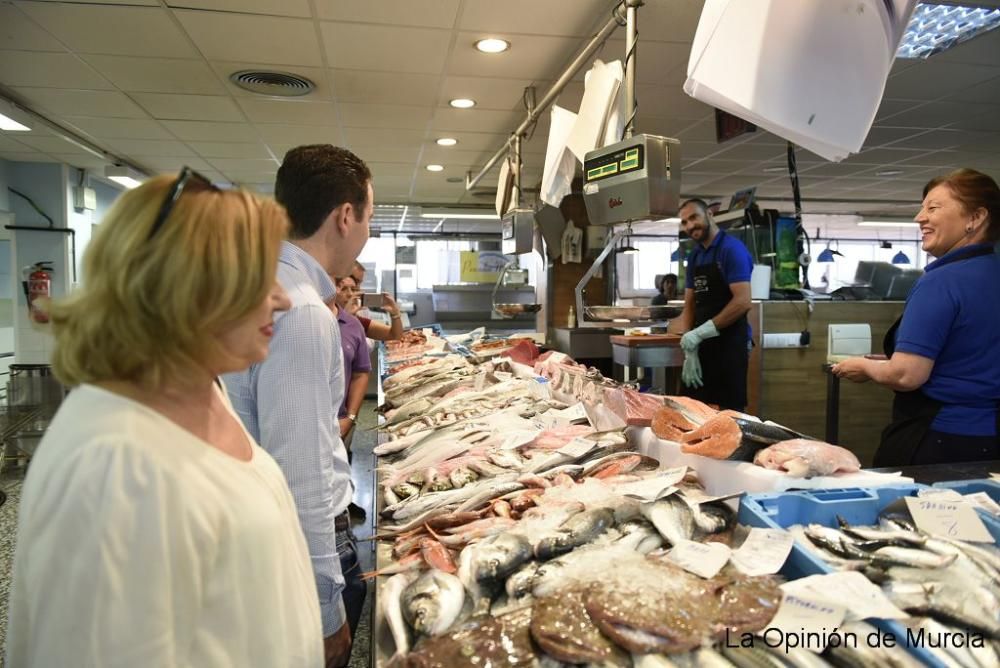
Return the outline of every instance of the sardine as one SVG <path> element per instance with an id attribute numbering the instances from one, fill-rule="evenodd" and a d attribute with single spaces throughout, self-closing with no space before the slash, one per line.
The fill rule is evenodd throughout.
<path id="1" fill-rule="evenodd" d="M 927 537 L 919 533 L 888 528 L 874 527 L 852 526 L 841 516 L 837 514 L 837 519 L 842 531 L 848 535 L 861 540 L 870 541 L 888 541 L 898 545 L 921 546 L 926 543 Z"/>
<path id="2" fill-rule="evenodd" d="M 443 633 L 453 624 L 461 611 L 464 600 L 464 587 L 456 576 L 434 569 L 425 572 L 404 590 L 401 597 L 403 616 L 416 633 L 433 636 Z"/>
<path id="3" fill-rule="evenodd" d="M 920 568 L 936 569 L 946 567 L 956 560 L 956 555 L 939 555 L 923 550 L 900 547 L 883 547 L 874 551 L 871 556 L 872 564 L 877 565 L 897 565 Z"/>

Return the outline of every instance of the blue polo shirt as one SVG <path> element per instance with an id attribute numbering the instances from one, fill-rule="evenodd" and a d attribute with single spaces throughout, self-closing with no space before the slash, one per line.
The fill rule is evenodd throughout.
<path id="1" fill-rule="evenodd" d="M 753 264 L 753 259 L 745 245 L 740 241 L 720 230 L 712 240 L 706 250 L 699 242 L 688 255 L 685 276 L 685 289 L 693 289 L 693 269 L 714 262 L 719 268 L 727 284 L 743 282 L 750 283 Z M 751 335 L 750 327 L 748 322 L 747 333 L 748 341 Z"/>
<path id="2" fill-rule="evenodd" d="M 927 266 L 925 275 L 918 280 L 907 299 L 902 321 L 896 337 L 896 350 L 919 355 L 935 361 L 928 381 L 920 388 L 928 396 L 944 404 L 931 426 L 934 430 L 957 435 L 987 436 L 996 435 L 996 407 L 1000 397 L 1000 255 L 990 254 L 947 263 L 943 262 L 981 247 L 977 245 L 953 251 Z"/>

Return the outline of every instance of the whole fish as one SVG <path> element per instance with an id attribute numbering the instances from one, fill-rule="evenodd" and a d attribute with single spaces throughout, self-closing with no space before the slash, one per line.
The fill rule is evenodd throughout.
<path id="1" fill-rule="evenodd" d="M 837 521 L 843 532 L 858 539 L 869 541 L 882 540 L 889 541 L 898 545 L 921 546 L 926 543 L 927 537 L 919 533 L 890 528 L 854 526 L 850 524 L 841 516 L 837 514 Z"/>
<path id="2" fill-rule="evenodd" d="M 520 599 L 530 595 L 534 587 L 536 575 L 540 566 L 540 562 L 533 560 L 529 560 L 524 563 L 512 573 L 508 577 L 504 586 L 505 591 L 509 599 Z"/>
<path id="3" fill-rule="evenodd" d="M 663 538 L 671 545 L 675 545 L 683 541 L 692 539 L 695 532 L 694 515 L 690 506 L 676 493 L 652 503 L 642 504 L 639 511 L 652 523 Z"/>
<path id="4" fill-rule="evenodd" d="M 574 515 L 561 524 L 555 533 L 541 539 L 534 547 L 534 554 L 538 559 L 547 560 L 570 551 L 595 539 L 615 524 L 615 516 L 612 510 L 605 508 L 598 508 L 583 511 Z"/>
<path id="5" fill-rule="evenodd" d="M 402 608 L 402 592 L 418 577 L 413 573 L 405 572 L 390 576 L 382 586 L 378 600 L 381 607 L 383 616 L 389 627 L 396 649 L 394 656 L 402 656 L 409 652 L 409 637 L 406 624 L 404 622 Z"/>
<path id="6" fill-rule="evenodd" d="M 921 568 L 937 569 L 946 567 L 956 560 L 956 555 L 939 555 L 923 550 L 899 547 L 883 547 L 874 551 L 871 556 L 872 563 L 876 565 L 897 565 Z"/>
<path id="7" fill-rule="evenodd" d="M 461 611 L 464 600 L 464 587 L 456 576 L 434 569 L 425 572 L 403 590 L 401 598 L 403 617 L 417 633 L 432 636 L 440 635 L 449 629 Z"/>
<path id="8" fill-rule="evenodd" d="M 474 550 L 471 566 L 473 576 L 480 584 L 492 587 L 501 584 L 504 580 L 532 557 L 532 549 L 530 541 L 525 537 L 514 533 L 506 532 L 494 536 L 466 548 Z"/>

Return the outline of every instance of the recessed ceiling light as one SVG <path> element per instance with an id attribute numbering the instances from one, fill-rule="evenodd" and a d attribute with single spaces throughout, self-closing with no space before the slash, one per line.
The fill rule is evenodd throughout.
<path id="1" fill-rule="evenodd" d="M 0 130 L 14 132 L 26 132 L 32 129 L 22 124 L 7 116 L 0 114 Z"/>
<path id="2" fill-rule="evenodd" d="M 510 48 L 510 43 L 505 40 L 494 38 L 485 38 L 477 41 L 475 45 L 479 51 L 492 54 L 504 52 Z"/>
<path id="3" fill-rule="evenodd" d="M 889 169 L 885 170 L 880 170 L 875 172 L 875 176 L 885 177 L 892 176 L 900 175 L 904 173 L 904 171 L 900 169 Z"/>
<path id="4" fill-rule="evenodd" d="M 785 166 L 769 166 L 762 169 L 763 173 L 775 173 L 787 171 Z"/>
<path id="5" fill-rule="evenodd" d="M 913 13 L 896 55 L 901 58 L 927 58 L 1000 26 L 1000 9 L 932 3 L 919 3 Z"/>
<path id="6" fill-rule="evenodd" d="M 454 146 L 458 143 L 458 139 L 447 137 L 443 137 L 436 140 L 437 145 L 447 147 Z"/>
<path id="7" fill-rule="evenodd" d="M 470 108 L 476 105 L 474 100 L 466 98 L 458 98 L 450 100 L 449 105 L 455 108 Z"/>
<path id="8" fill-rule="evenodd" d="M 440 172 L 444 170 L 444 166 L 437 164 L 430 164 L 426 166 L 426 170 L 433 172 Z"/>

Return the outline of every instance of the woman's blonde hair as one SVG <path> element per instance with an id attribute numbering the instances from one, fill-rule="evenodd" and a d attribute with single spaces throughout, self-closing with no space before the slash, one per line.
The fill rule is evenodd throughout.
<path id="1" fill-rule="evenodd" d="M 51 317 L 56 344 L 52 368 L 65 386 L 112 380 L 130 380 L 151 388 L 186 379 L 190 372 L 224 355 L 216 335 L 261 304 L 273 287 L 280 244 L 289 229 L 286 213 L 280 204 L 243 191 L 220 191 L 190 182 L 160 229 L 150 236 L 154 221 L 176 179 L 163 175 L 123 194 L 105 217 L 88 246 L 83 261 L 83 285 L 70 296 L 52 304 Z"/>

